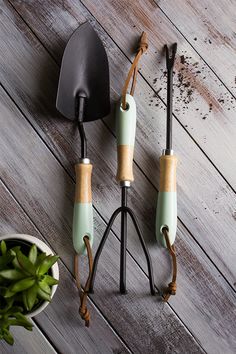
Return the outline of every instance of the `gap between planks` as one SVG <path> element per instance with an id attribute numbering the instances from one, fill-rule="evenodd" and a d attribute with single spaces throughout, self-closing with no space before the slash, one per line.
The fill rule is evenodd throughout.
<path id="1" fill-rule="evenodd" d="M 199 346 L 198 340 L 197 342 L 195 338 L 192 334 L 184 324 L 183 321 L 182 321 L 177 318 L 177 322 L 179 322 L 183 327 L 185 329 L 186 333 L 190 333 L 188 334 L 193 338 L 200 348 L 202 348 L 200 344 Z M 14 195 L 14 199 L 18 201 L 18 203 L 19 205 L 19 201 L 17 200 L 15 196 Z M 54 160 L 54 156 L 52 155 L 50 151 L 49 152 L 52 156 Z M 41 141 L 40 137 L 37 138 Z M 28 125 L 28 123 L 26 120 L 26 124 Z M 173 314 L 175 313 L 172 310 Z M 23 210 L 25 211 L 24 207 Z M 48 148 L 46 147 L 45 147 L 46 149 Z M 33 220 L 31 219 L 30 219 L 31 221 Z M 33 222 L 32 222 L 33 224 L 35 223 Z M 27 214 L 29 217 L 28 213 Z M 175 314 L 174 316 L 176 317 Z M 203 348 L 202 350 L 204 351 Z"/>
<path id="2" fill-rule="evenodd" d="M 229 186 L 236 195 L 236 191 L 232 185 L 220 170 L 207 153 L 196 140 L 190 132 L 181 121 L 174 112 L 172 114 L 177 121 L 185 131 L 192 140 L 198 147 L 208 160 Z M 156 4 L 156 0 L 153 0 L 156 5 L 160 9 L 167 19 L 176 29 L 197 54 L 204 62 L 209 68 L 212 72 L 219 80 L 233 97 L 236 98 L 232 93 L 211 67 L 204 59 L 199 53 L 193 45 L 187 39 L 174 23 L 170 19 L 160 7 Z M 81 3 L 86 9 L 107 35 L 112 41 L 119 49 L 129 62 L 132 63 L 131 59 L 129 57 L 114 39 L 111 35 L 102 24 L 96 17 L 83 0 L 80 0 Z M 138 73 L 144 80 L 149 87 L 151 88 L 154 93 L 160 100 L 166 108 L 166 103 L 164 99 L 163 99 L 149 82 L 142 72 L 139 69 Z M 54 60 L 55 60 L 53 53 L 49 52 Z M 139 169 L 143 172 L 141 167 L 136 163 Z M 26 23 L 31 30 L 31 26 L 26 22 Z M 38 36 L 36 35 L 41 44 L 42 43 Z M 57 61 L 55 62 L 59 65 Z M 143 175 L 147 177 L 146 174 Z M 12 0 L 7 0 L 10 1 Z M 16 10 L 18 13 L 17 9 Z"/>
<path id="3" fill-rule="evenodd" d="M 0 177 L 0 182 L 5 189 L 7 194 L 8 193 L 14 204 L 16 204 L 19 209 L 21 209 L 24 216 L 33 227 L 40 236 L 44 242 L 48 243 L 51 248 L 55 254 L 57 253 L 53 246 L 49 242 L 40 230 L 27 212 L 23 206 L 19 201 L 1 178 Z M 102 312 L 100 308 L 96 304 L 94 300 L 89 296 L 89 302 L 88 306 L 93 305 L 95 311 L 99 314 L 101 318 L 107 325 L 117 338 L 117 339 L 124 347 L 127 351 L 127 353 L 133 353 L 123 338 L 119 334 L 114 327 Z M 47 340 L 59 354 L 60 352 L 55 342 L 54 344 L 47 334 L 40 322 L 37 317 L 32 320 L 40 330 Z M 65 269 L 68 273 L 73 279 L 73 283 L 71 285 L 75 284 L 75 280 L 74 275 L 69 268 L 62 258 L 60 258 L 60 261 L 63 265 Z M 80 321 L 79 311 L 78 313 L 78 321 Z M 84 328 L 84 324 L 81 320 L 82 327 Z"/>
<path id="4" fill-rule="evenodd" d="M 16 198 L 3 181 L 1 179 L 1 182 L 4 187 L 14 201 L 20 208 L 29 220 L 30 222 L 37 231 L 41 236 L 44 241 L 48 242 L 45 238 L 45 237 L 34 222 L 30 216 L 19 201 Z M 130 353 L 133 353 L 126 342 L 125 341 L 119 334 L 114 327 L 102 312 L 100 308 L 96 305 L 93 299 L 89 296 L 89 301 L 93 304 L 95 308 L 115 334 L 119 339 L 121 342 Z M 207 353 L 195 337 L 191 332 L 185 325 L 178 315 L 175 317 L 177 317 L 179 321 L 185 329 L 197 344 L 202 351 L 202 352 Z M 70 270 L 65 262 L 61 259 L 61 261 L 66 269 L 73 277 L 74 279 L 74 276 Z M 175 315 L 176 313 L 172 308 L 168 303 L 168 305 L 172 310 Z M 50 243 L 50 246 L 53 250 L 55 252 L 54 248 L 53 248 Z M 146 274 L 142 271 L 145 275 L 147 279 L 148 278 Z M 113 231 L 112 233 L 115 237 L 116 236 Z M 119 238 L 117 242 L 120 242 Z"/>
<path id="5" fill-rule="evenodd" d="M 236 192 L 233 187 L 217 167 L 200 145 L 196 141 L 194 138 L 177 117 L 173 112 L 173 115 L 180 125 L 195 144 L 206 157 L 211 164 L 216 170 L 235 194 Z M 182 219 L 178 215 L 178 219 L 189 233 L 194 240 L 202 250 L 232 289 L 235 293 L 236 290 L 227 278 L 219 268 L 213 260 L 204 249 L 194 235 L 190 230 Z M 58 67 L 60 67 L 59 63 L 55 58 L 53 54 L 44 44 L 40 39 L 32 28 L 28 23 L 22 16 L 12 3 L 11 0 L 7 0 L 12 7 L 30 30 L 34 35 Z M 42 137 L 38 130 L 35 128 L 25 114 L 24 114 L 19 106 L 14 100 L 4 87 L 4 89 L 26 119 L 33 128 L 37 134 L 49 149 L 54 156 L 66 172 L 74 179 L 66 169 L 60 161 L 54 152 Z M 96 21 L 103 30 L 121 52 L 126 58 L 130 63 L 131 61 L 124 51 L 123 51 L 111 36 L 96 18 L 93 14 L 84 3 L 80 1 L 81 3 Z M 133 161 L 137 167 L 143 175 L 149 182 L 157 192 L 158 190 L 136 160 Z M 156 92 L 142 73 L 139 73 L 143 79 L 161 101 L 166 106 L 165 102 L 163 100 Z M 102 120 L 102 121 L 110 133 L 115 137 L 114 133 L 107 123 Z M 107 225 L 105 219 L 95 206 L 94 208 Z"/>
<path id="6" fill-rule="evenodd" d="M 181 122 L 177 115 L 173 112 L 173 116 L 183 129 L 196 145 L 220 175 L 235 194 L 236 194 L 236 191 L 232 185 L 227 179 L 210 157 L 207 153 L 196 140 L 190 132 L 190 131 L 186 129 L 185 124 Z M 12 7 L 16 12 L 22 20 L 34 35 L 46 51 L 54 61 L 57 66 L 60 67 L 60 64 L 51 51 L 44 44 L 30 25 L 24 18 L 14 5 L 11 0 L 7 0 Z M 113 38 L 105 28 L 85 4 L 82 0 L 80 2 L 93 18 L 99 25 L 111 40 L 117 47 L 130 63 L 132 63 L 131 59 L 130 59 Z M 218 79 L 224 84 L 216 74 L 212 68 L 206 63 L 204 59 L 184 36 L 181 32 L 168 17 L 162 10 L 158 5 L 157 5 L 166 17 L 173 25 L 185 39 L 188 43 L 195 51 L 199 56 L 206 64 Z M 160 100 L 166 108 L 166 102 L 158 93 L 153 87 L 142 73 L 139 70 L 138 73 L 154 93 Z M 136 161 L 134 160 L 137 166 L 150 183 L 153 184 Z M 107 124 L 104 123 L 108 129 L 113 135 L 115 138 L 115 135 Z M 234 97 L 230 90 L 224 85 L 231 95 Z M 181 222 L 185 225 L 183 221 Z"/>
<path id="7" fill-rule="evenodd" d="M 232 96 L 236 99 L 235 94 L 234 94 L 220 77 L 217 73 L 207 61 L 200 53 L 196 48 L 191 42 L 191 41 L 187 39 L 187 38 L 177 25 L 175 23 L 167 14 L 158 3 L 157 0 L 152 0 L 160 10 L 163 14 L 170 22 L 176 29 L 180 34 L 198 55 L 204 62 L 208 67 L 214 74 L 217 78 L 223 85 L 230 94 Z"/>
<path id="8" fill-rule="evenodd" d="M 60 165 L 68 176 L 72 181 L 75 186 L 75 180 L 70 174 L 64 167 L 48 146 L 35 129 L 28 120 L 24 113 L 20 110 L 18 106 L 11 97 L 4 87 L 0 83 L 0 85 L 6 94 L 9 98 L 11 100 L 30 126 L 34 130 L 38 137 L 44 144 L 55 159 Z M 89 299 L 96 309 L 100 314 L 104 320 L 109 325 L 116 335 L 120 340 L 127 348 L 131 352 L 132 352 L 125 340 L 121 337 L 109 320 L 103 313 L 99 307 L 94 301 L 89 294 Z M 34 222 L 23 206 L 13 193 L 8 187 L 0 177 L 1 182 L 8 192 L 20 207 L 38 232 L 42 237 L 46 241 L 45 237 Z M 202 350 L 206 353 L 205 349 L 202 346 L 194 335 L 189 328 L 179 316 L 168 301 L 165 305 L 169 307 L 176 317 L 186 330 L 193 338 Z M 127 247 L 127 253 L 142 272 L 148 280 L 148 275 L 143 268 L 137 261 L 131 253 Z M 108 225 L 105 219 L 93 204 L 93 208 L 99 216 L 105 225 Z M 74 277 L 74 274 L 70 270 L 65 262 L 61 258 L 61 261 L 70 274 Z M 117 240 L 120 244 L 120 239 L 116 233 L 112 228 L 111 233 Z M 159 293 L 160 292 L 158 288 L 155 283 L 155 287 Z M 55 251 L 52 245 L 50 243 L 50 247 Z"/>
<path id="9" fill-rule="evenodd" d="M 13 353 L 17 354 L 21 353 L 30 354 L 45 354 L 43 353 L 51 354 L 55 354 L 59 353 L 56 348 L 52 343 L 47 337 L 35 320 L 31 319 L 31 321 L 33 324 L 33 332 L 27 330 L 22 327 L 14 327 L 12 330 L 13 337 L 15 342 L 13 347 L 5 342 L 0 343 L 1 351 L 2 354 L 9 354 Z M 25 343 L 30 343 L 32 351 L 25 350 Z"/>
<path id="10" fill-rule="evenodd" d="M 39 140 L 42 140 L 40 138 L 39 136 Z"/>

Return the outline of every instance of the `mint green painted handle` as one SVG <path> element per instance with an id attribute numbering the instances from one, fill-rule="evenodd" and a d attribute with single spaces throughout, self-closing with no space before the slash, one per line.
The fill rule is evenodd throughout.
<path id="1" fill-rule="evenodd" d="M 121 106 L 121 101 L 117 108 L 116 117 L 116 129 L 117 145 L 126 145 L 134 147 L 135 142 L 136 124 L 136 104 L 134 99 L 132 95 L 126 94 L 126 101 L 128 105 L 128 109 L 127 110 L 123 110 Z"/>
<path id="2" fill-rule="evenodd" d="M 91 184 L 92 170 L 92 165 L 88 159 L 82 159 L 79 163 L 75 165 L 76 179 L 75 202 L 74 206 L 73 225 L 72 233 L 73 235 L 73 243 L 75 251 L 79 254 L 86 254 L 86 248 L 84 240 L 85 235 L 89 237 L 91 248 L 93 241 L 93 219 L 92 196 Z"/>
<path id="3" fill-rule="evenodd" d="M 117 166 L 117 173 L 116 178 L 118 182 L 122 183 L 126 181 L 130 182 L 134 180 L 133 171 L 133 157 L 135 140 L 136 124 L 136 104 L 132 95 L 126 94 L 127 109 L 125 110 L 122 109 L 121 102 L 117 108 L 116 119 L 116 124 L 117 146 L 117 157 L 118 161 Z"/>
<path id="4" fill-rule="evenodd" d="M 92 203 L 90 202 L 87 203 L 75 202 L 74 206 L 73 225 L 73 244 L 75 251 L 79 254 L 86 254 L 86 248 L 83 239 L 86 234 L 89 237 L 91 246 L 92 248 L 93 240 L 93 212 Z"/>
<path id="5" fill-rule="evenodd" d="M 156 236 L 157 240 L 163 247 L 167 247 L 162 231 L 163 227 L 167 227 L 169 232 L 169 237 L 171 245 L 174 243 L 176 235 L 177 227 L 177 191 L 172 191 L 170 192 L 159 192 L 158 197 L 157 209 L 156 222 Z"/>

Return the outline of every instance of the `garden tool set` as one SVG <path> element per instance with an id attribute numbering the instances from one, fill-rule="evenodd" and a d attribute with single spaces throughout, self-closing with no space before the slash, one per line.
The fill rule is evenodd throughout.
<path id="1" fill-rule="evenodd" d="M 66 46 L 62 61 L 58 89 L 56 106 L 60 113 L 67 118 L 76 122 L 78 126 L 81 142 L 81 158 L 75 167 L 76 175 L 76 185 L 73 224 L 73 243 L 75 251 L 74 268 L 76 280 L 80 295 L 80 314 L 88 327 L 90 316 L 86 304 L 88 294 L 93 292 L 95 278 L 100 255 L 116 218 L 121 214 L 120 271 L 120 294 L 126 294 L 126 259 L 127 237 L 127 221 L 128 214 L 133 223 L 146 258 L 148 271 L 151 295 L 155 294 L 152 263 L 135 215 L 132 209 L 128 207 L 127 199 L 129 187 L 134 180 L 133 173 L 133 157 L 135 141 L 136 121 L 136 105 L 133 97 L 137 78 L 139 59 L 148 48 L 146 34 L 142 34 L 139 47 L 123 88 L 121 98 L 116 111 L 116 127 L 118 166 L 116 178 L 121 188 L 121 206 L 114 211 L 108 223 L 104 234 L 99 245 L 93 262 L 92 255 L 93 233 L 93 217 L 91 183 L 92 165 L 87 155 L 87 141 L 83 123 L 103 118 L 110 113 L 109 70 L 107 56 L 102 43 L 90 24 L 86 22 L 73 33 Z M 160 187 L 157 210 L 156 231 L 157 238 L 163 246 L 168 248 L 173 258 L 173 279 L 163 300 L 167 300 L 170 294 L 174 294 L 176 289 L 176 263 L 175 252 L 173 244 L 176 232 L 177 218 L 176 191 L 176 168 L 177 158 L 173 155 L 172 146 L 172 94 L 173 82 L 172 78 L 176 44 L 174 44 L 171 58 L 167 46 L 166 48 L 168 77 L 167 100 L 167 144 L 166 149 L 160 159 Z M 89 273 L 83 292 L 80 284 L 79 259 L 81 255 L 88 255 Z M 130 94 L 127 93 L 128 87 L 132 78 Z"/>

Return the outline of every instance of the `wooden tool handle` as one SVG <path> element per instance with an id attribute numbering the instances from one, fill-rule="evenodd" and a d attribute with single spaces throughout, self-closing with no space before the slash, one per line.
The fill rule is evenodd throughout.
<path id="1" fill-rule="evenodd" d="M 80 163 L 75 166 L 76 176 L 76 184 L 75 199 L 73 221 L 73 243 L 75 250 L 77 254 L 86 254 L 86 249 L 84 241 L 84 236 L 88 236 L 90 241 L 91 247 L 93 242 L 93 219 L 92 196 L 91 186 L 92 166 L 90 163 Z"/>
<path id="2" fill-rule="evenodd" d="M 127 181 L 132 181 L 134 180 L 133 171 L 133 155 L 134 149 L 132 146 L 126 145 L 119 145 L 117 148 L 118 160 L 117 173 L 116 178 L 118 182 Z"/>
<path id="3" fill-rule="evenodd" d="M 75 198 L 75 202 L 85 203 L 92 202 L 91 178 L 92 174 L 92 164 L 91 164 L 80 163 L 75 165 L 76 177 L 76 185 Z"/>
<path id="4" fill-rule="evenodd" d="M 175 192 L 176 190 L 176 174 L 177 162 L 178 160 L 176 156 L 172 155 L 162 155 L 160 158 L 160 180 L 159 191 L 162 192 Z"/>
<path id="5" fill-rule="evenodd" d="M 176 179 L 177 157 L 173 155 L 164 155 L 160 157 L 160 181 L 158 199 L 157 207 L 156 224 L 156 235 L 158 242 L 162 244 L 165 248 L 167 246 L 162 232 L 163 228 L 167 228 L 169 233 L 169 237 L 171 245 L 174 243 L 176 235 L 177 223 L 177 200 L 176 183 Z"/>

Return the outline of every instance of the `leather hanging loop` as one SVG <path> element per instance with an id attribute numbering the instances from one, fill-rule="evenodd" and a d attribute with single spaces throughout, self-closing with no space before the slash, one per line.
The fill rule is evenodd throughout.
<path id="1" fill-rule="evenodd" d="M 90 286 L 93 263 L 92 251 L 89 239 L 89 237 L 85 235 L 83 239 L 86 247 L 88 257 L 89 273 L 84 289 L 85 290 L 82 289 L 80 280 L 79 269 L 79 255 L 77 254 L 75 255 L 74 262 L 74 270 L 76 282 L 77 287 L 79 291 L 80 301 L 80 305 L 79 312 L 81 316 L 81 317 L 85 322 L 85 326 L 89 328 L 90 320 L 90 313 L 87 307 L 87 299 L 89 291 Z"/>
<path id="2" fill-rule="evenodd" d="M 138 71 L 138 64 L 141 57 L 143 53 L 147 51 L 148 47 L 147 39 L 147 35 L 146 32 L 142 32 L 142 33 L 139 44 L 137 53 L 129 71 L 122 91 L 122 97 L 121 101 L 123 110 L 126 110 L 126 95 L 131 78 L 132 78 L 132 83 L 130 93 L 133 97 L 135 91 L 137 75 Z"/>
<path id="3" fill-rule="evenodd" d="M 165 238 L 166 244 L 170 254 L 172 258 L 172 270 L 173 268 L 172 276 L 172 280 L 168 285 L 168 287 L 164 295 L 163 301 L 167 302 L 171 295 L 175 295 L 177 290 L 177 282 L 176 284 L 177 276 L 177 262 L 175 249 L 174 245 L 171 245 L 169 237 L 169 233 L 167 228 L 163 228 L 163 230 L 162 231 Z"/>

